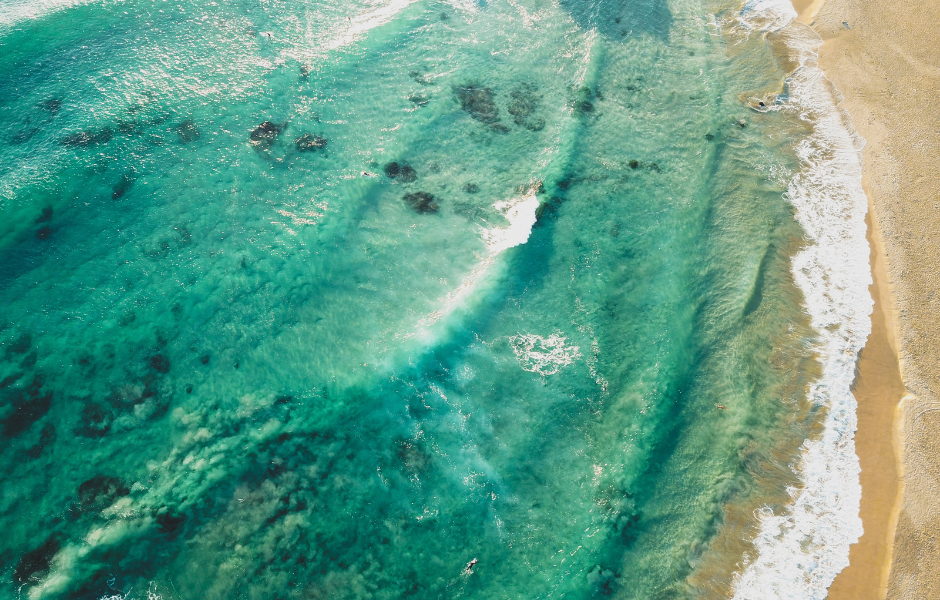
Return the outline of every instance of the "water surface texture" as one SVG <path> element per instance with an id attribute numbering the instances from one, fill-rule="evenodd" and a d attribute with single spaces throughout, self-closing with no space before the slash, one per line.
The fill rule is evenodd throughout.
<path id="1" fill-rule="evenodd" d="M 814 239 L 799 222 L 792 187 L 809 160 L 798 150 L 814 131 L 805 114 L 786 109 L 788 65 L 761 34 L 738 24 L 741 5 L 687 0 L 342 0 L 105 0 L 94 2 L 12 2 L 0 11 L 0 433 L 2 444 L 0 597 L 40 599 L 477 599 L 729 597 L 761 552 L 757 514 L 784 514 L 802 483 L 796 466 L 808 440 L 821 440 L 828 405 L 809 392 L 824 373 L 819 337 L 792 259 Z"/>

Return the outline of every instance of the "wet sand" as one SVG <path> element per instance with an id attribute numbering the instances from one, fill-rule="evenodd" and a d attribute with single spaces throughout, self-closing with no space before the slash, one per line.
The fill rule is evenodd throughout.
<path id="1" fill-rule="evenodd" d="M 940 367 L 940 116 L 934 105 L 940 94 L 940 48 L 936 33 L 940 28 L 940 1 L 828 0 L 821 6 L 812 0 L 799 0 L 794 3 L 802 19 L 823 37 L 818 64 L 844 96 L 843 106 L 867 144 L 863 153 L 865 186 L 869 196 L 875 306 L 872 334 L 859 360 L 859 378 L 854 391 L 859 403 L 859 428 L 856 441 L 862 469 L 862 517 L 866 535 L 850 551 L 850 566 L 837 578 L 830 590 L 830 599 L 893 598 L 911 600 L 940 597 L 940 489 Z"/>
<path id="2" fill-rule="evenodd" d="M 829 600 L 872 600 L 885 598 L 891 555 L 890 541 L 895 529 L 899 489 L 898 455 L 896 428 L 899 404 L 905 392 L 896 351 L 897 339 L 884 255 L 883 245 L 869 213 L 867 220 L 873 272 L 873 283 L 870 289 L 875 303 L 872 314 L 872 332 L 859 358 L 857 379 L 853 392 L 858 403 L 858 429 L 855 440 L 861 468 L 860 479 L 862 487 L 860 513 L 865 533 L 850 549 L 849 566 L 836 578 L 829 591 Z"/>

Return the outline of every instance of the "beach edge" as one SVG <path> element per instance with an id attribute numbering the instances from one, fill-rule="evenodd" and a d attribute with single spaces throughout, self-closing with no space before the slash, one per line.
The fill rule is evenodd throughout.
<path id="1" fill-rule="evenodd" d="M 940 247 L 940 206 L 926 200 L 938 198 L 939 182 L 937 153 L 939 144 L 927 133 L 940 131 L 940 118 L 920 108 L 916 97 L 935 97 L 940 88 L 940 53 L 929 37 L 940 23 L 940 7 L 903 2 L 899 5 L 855 0 L 826 0 L 824 4 L 794 0 L 802 22 L 809 24 L 825 40 L 819 49 L 818 65 L 842 95 L 841 107 L 849 114 L 858 133 L 868 141 L 863 153 L 863 177 L 869 202 L 869 235 L 875 306 L 872 316 L 872 334 L 859 359 L 859 376 L 854 391 L 859 404 L 856 443 L 861 465 L 862 504 L 860 513 L 866 533 L 850 550 L 850 564 L 831 585 L 829 599 L 933 598 L 940 576 L 935 558 L 938 550 L 929 533 L 940 526 L 940 509 L 929 502 L 938 492 L 936 481 L 940 459 L 940 443 L 934 441 L 940 428 L 940 404 L 929 382 L 937 381 L 940 368 L 930 360 L 940 354 L 940 329 L 930 315 L 936 311 L 937 270 L 940 265 L 940 254 L 927 249 Z"/>

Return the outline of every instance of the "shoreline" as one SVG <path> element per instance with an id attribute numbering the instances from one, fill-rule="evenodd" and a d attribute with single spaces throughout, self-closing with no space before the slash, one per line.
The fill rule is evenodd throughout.
<path id="1" fill-rule="evenodd" d="M 816 63 L 843 97 L 839 106 L 849 114 L 854 128 L 867 142 L 862 154 L 863 182 L 870 207 L 867 221 L 873 283 L 872 333 L 858 358 L 858 375 L 853 391 L 858 402 L 856 448 L 861 467 L 862 498 L 860 512 L 865 533 L 850 549 L 849 566 L 838 575 L 829 590 L 829 599 L 934 598 L 940 579 L 935 532 L 940 525 L 940 509 L 933 500 L 940 492 L 940 442 L 935 441 L 940 430 L 940 403 L 929 382 L 940 382 L 940 326 L 937 319 L 940 264 L 940 139 L 940 118 L 920 101 L 940 94 L 940 53 L 934 33 L 940 25 L 940 4 L 889 3 L 878 0 L 792 0 L 801 20 L 823 38 Z"/>
<path id="2" fill-rule="evenodd" d="M 851 390 L 857 402 L 857 428 L 854 440 L 860 467 L 861 498 L 859 512 L 864 532 L 857 542 L 849 547 L 849 565 L 838 574 L 829 588 L 827 597 L 831 600 L 881 600 L 887 597 L 894 555 L 894 544 L 903 490 L 901 458 L 904 448 L 898 426 L 902 421 L 903 401 L 906 392 L 899 357 L 899 326 L 889 273 L 888 256 L 875 205 L 876 197 L 868 184 L 874 166 L 871 149 L 884 139 L 856 126 L 860 111 L 843 95 L 838 107 L 849 115 L 853 127 L 867 141 L 862 156 L 862 183 L 868 202 L 866 221 L 872 282 L 869 288 L 873 302 L 871 317 L 871 332 L 857 359 L 856 378 Z M 832 13 L 855 0 L 791 0 L 798 20 L 822 35 L 815 25 L 816 16 L 826 8 Z M 841 89 L 832 75 L 834 65 L 830 60 L 834 39 L 845 34 L 839 32 L 825 37 L 817 50 L 819 68 L 841 94 Z"/>
<path id="3" fill-rule="evenodd" d="M 858 542 L 850 546 L 849 565 L 836 578 L 829 588 L 828 599 L 833 600 L 880 600 L 886 597 L 892 554 L 891 542 L 896 528 L 896 511 L 901 490 L 898 461 L 901 452 L 896 427 L 904 388 L 897 356 L 897 334 L 880 232 L 873 218 L 871 194 L 866 185 L 869 202 L 869 213 L 866 218 L 872 270 L 872 284 L 870 288 L 874 304 L 871 317 L 872 331 L 863 350 L 859 354 L 856 385 L 852 389 L 858 403 L 857 413 L 858 427 L 855 437 L 856 452 L 861 466 L 860 481 L 862 491 L 860 511 L 864 532 Z"/>

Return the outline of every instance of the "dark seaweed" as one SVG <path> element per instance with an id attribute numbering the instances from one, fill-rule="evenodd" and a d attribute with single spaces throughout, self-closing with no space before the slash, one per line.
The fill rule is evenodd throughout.
<path id="1" fill-rule="evenodd" d="M 66 146 L 83 148 L 105 143 L 111 140 L 113 136 L 113 132 L 109 127 L 105 127 L 98 130 L 92 130 L 84 131 L 69 135 L 62 139 L 61 143 Z"/>
<path id="2" fill-rule="evenodd" d="M 79 485 L 78 492 L 79 502 L 84 510 L 103 508 L 113 503 L 116 498 L 126 496 L 131 493 L 122 480 L 116 477 L 103 475 L 97 475 Z"/>
<path id="3" fill-rule="evenodd" d="M 401 181 L 405 183 L 410 183 L 416 181 L 418 178 L 417 173 L 414 168 L 409 165 L 405 165 L 401 167 L 401 169 L 398 178 Z"/>
<path id="4" fill-rule="evenodd" d="M 494 123 L 499 120 L 498 109 L 494 100 L 494 95 L 491 89 L 487 88 L 483 88 L 473 85 L 468 85 L 454 88 L 455 94 L 460 102 L 462 110 L 468 113 L 472 118 L 485 123 Z"/>
<path id="5" fill-rule="evenodd" d="M 52 219 L 53 211 L 52 207 L 44 207 L 42 210 L 41 216 L 36 218 L 35 222 L 38 223 L 46 222 Z"/>
<path id="6" fill-rule="evenodd" d="M 3 429 L 4 435 L 11 437 L 17 436 L 26 431 L 49 411 L 53 397 L 53 392 L 42 394 L 42 388 L 44 384 L 44 377 L 38 373 L 26 389 L 14 389 L 7 393 L 6 403 L 13 407 L 12 413 L 5 419 Z"/>
<path id="7" fill-rule="evenodd" d="M 56 427 L 50 423 L 46 423 L 43 427 L 40 433 L 39 441 L 27 450 L 26 455 L 31 459 L 37 459 L 47 447 L 53 443 L 56 437 Z"/>
<path id="8" fill-rule="evenodd" d="M 545 120 L 534 115 L 539 106 L 541 98 L 537 93 L 535 87 L 530 84 L 524 84 L 509 94 L 512 99 L 507 111 L 512 115 L 515 123 L 533 131 L 538 131 L 544 128 Z"/>
<path id="9" fill-rule="evenodd" d="M 404 201 L 418 214 L 432 214 L 438 212 L 439 207 L 434 196 L 426 192 L 420 192 L 408 193 L 403 196 Z"/>
<path id="10" fill-rule="evenodd" d="M 250 143 L 255 147 L 259 149 L 269 149 L 281 132 L 282 128 L 269 121 L 265 121 L 251 132 L 250 137 Z"/>
<path id="11" fill-rule="evenodd" d="M 50 538 L 41 546 L 27 552 L 22 556 L 15 569 L 13 575 L 14 581 L 19 584 L 23 584 L 40 577 L 48 571 L 50 562 L 60 548 L 60 544 L 55 538 Z"/>
<path id="12" fill-rule="evenodd" d="M 133 186 L 137 178 L 133 173 L 125 173 L 117 183 L 112 187 L 112 199 L 115 200 L 119 199 L 124 196 L 129 189 Z"/>
<path id="13" fill-rule="evenodd" d="M 176 127 L 176 129 L 180 142 L 185 144 L 197 140 L 200 136 L 200 132 L 192 119 L 186 119 Z"/>
<path id="14" fill-rule="evenodd" d="M 75 431 L 80 435 L 87 437 L 94 438 L 102 437 L 109 432 L 113 421 L 113 412 L 109 406 L 94 402 L 90 402 L 83 408 L 81 416 L 81 426 Z"/>
<path id="15" fill-rule="evenodd" d="M 318 135 L 304 134 L 295 140 L 295 145 L 298 150 L 303 152 L 308 151 L 321 150 L 327 148 L 327 139 Z"/>
<path id="16" fill-rule="evenodd" d="M 168 373 L 170 366 L 170 362 L 168 358 L 161 354 L 155 354 L 149 358 L 148 363 L 150 367 L 159 373 L 164 374 Z"/>

